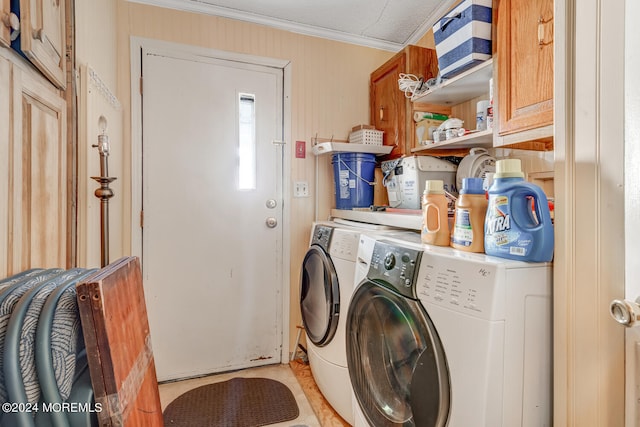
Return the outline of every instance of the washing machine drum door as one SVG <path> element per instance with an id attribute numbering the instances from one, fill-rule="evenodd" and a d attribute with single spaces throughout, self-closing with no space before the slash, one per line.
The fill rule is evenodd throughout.
<path id="1" fill-rule="evenodd" d="M 303 261 L 301 275 L 301 283 L 300 306 L 303 323 L 307 336 L 312 343 L 318 346 L 323 346 L 329 343 L 335 334 L 338 325 L 340 306 L 339 284 L 335 268 L 326 252 L 319 245 L 312 245 L 308 251 Z"/>
<path id="2" fill-rule="evenodd" d="M 355 396 L 362 411 L 371 426 L 380 427 L 397 426 L 435 427 L 445 426 L 449 415 L 450 397 L 450 383 L 444 351 L 431 321 L 419 302 L 409 299 L 373 282 L 365 281 L 356 291 L 351 301 L 347 318 L 347 351 L 348 369 Z"/>

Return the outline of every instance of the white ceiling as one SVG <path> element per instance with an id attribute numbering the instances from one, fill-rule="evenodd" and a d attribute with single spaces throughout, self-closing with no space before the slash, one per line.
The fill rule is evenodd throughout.
<path id="1" fill-rule="evenodd" d="M 220 16 L 266 25 L 299 33 L 393 51 L 397 51 L 409 44 L 416 43 L 432 26 L 441 17 L 447 12 L 456 1 L 452 0 L 128 0 L 135 2 L 205 14 Z"/>

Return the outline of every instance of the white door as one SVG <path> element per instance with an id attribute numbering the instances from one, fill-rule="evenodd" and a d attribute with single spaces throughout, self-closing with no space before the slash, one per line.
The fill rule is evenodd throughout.
<path id="1" fill-rule="evenodd" d="M 143 224 L 142 251 L 144 285 L 158 380 L 167 380 L 281 362 L 282 332 L 282 147 L 273 142 L 282 138 L 283 69 L 200 56 L 174 51 L 144 50 L 142 61 L 143 86 L 142 105 L 143 135 L 142 152 Z"/>
<path id="2" fill-rule="evenodd" d="M 627 0 L 625 6 L 625 178 L 625 301 L 614 301 L 611 306 L 613 317 L 627 327 L 625 333 L 625 427 L 640 427 L 640 263 L 640 241 L 639 237 L 640 223 L 640 153 L 640 75 L 638 71 L 640 67 L 640 28 L 637 24 L 640 19 L 640 3 L 636 0 Z"/>

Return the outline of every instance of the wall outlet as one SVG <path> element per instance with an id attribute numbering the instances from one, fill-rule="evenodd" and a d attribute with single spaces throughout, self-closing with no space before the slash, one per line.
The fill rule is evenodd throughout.
<path id="1" fill-rule="evenodd" d="M 308 182 L 304 181 L 298 181 L 294 182 L 294 192 L 293 196 L 297 198 L 308 197 L 309 197 L 309 195 Z"/>

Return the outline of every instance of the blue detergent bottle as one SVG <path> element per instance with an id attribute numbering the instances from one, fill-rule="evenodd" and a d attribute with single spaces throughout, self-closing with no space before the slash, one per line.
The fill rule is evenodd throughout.
<path id="1" fill-rule="evenodd" d="M 496 162 L 496 171 L 493 182 L 488 192 L 488 205 L 484 228 L 484 246 L 486 254 L 516 260 L 534 262 L 548 262 L 552 260 L 554 247 L 554 232 L 547 197 L 541 188 L 536 185 L 524 181 L 524 176 L 519 159 L 504 159 Z"/>

